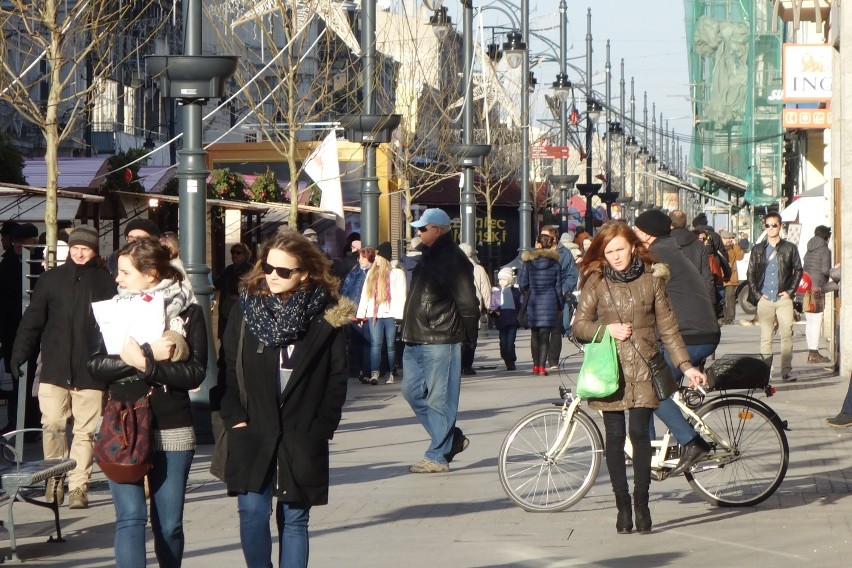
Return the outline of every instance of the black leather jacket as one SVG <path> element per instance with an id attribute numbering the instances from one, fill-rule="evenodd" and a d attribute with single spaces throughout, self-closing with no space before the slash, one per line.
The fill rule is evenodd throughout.
<path id="1" fill-rule="evenodd" d="M 96 334 L 98 341 L 94 344 L 87 366 L 94 380 L 108 386 L 111 395 L 117 400 L 132 401 L 142 397 L 153 385 L 154 391 L 150 399 L 153 419 L 153 428 L 159 430 L 193 425 L 188 391 L 198 388 L 205 379 L 208 357 L 207 329 L 202 308 L 194 303 L 180 314 L 185 320 L 186 340 L 190 349 L 189 359 L 180 362 L 164 361 L 154 361 L 149 350 L 145 350 L 146 344 L 142 346 L 146 356 L 146 373 L 124 363 L 119 356 L 107 354 L 101 334 Z M 121 379 L 138 379 L 128 382 L 116 383 Z"/>
<path id="2" fill-rule="evenodd" d="M 793 299 L 803 272 L 800 256 L 797 247 L 791 243 L 782 239 L 776 247 L 779 272 L 779 292 L 785 292 Z M 753 246 L 750 255 L 747 277 L 749 288 L 749 301 L 755 305 L 761 297 L 760 291 L 763 285 L 767 262 L 765 256 L 767 242 L 765 240 Z"/>
<path id="3" fill-rule="evenodd" d="M 422 259 L 414 269 L 410 289 L 405 306 L 402 333 L 403 342 L 418 344 L 450 344 L 474 341 L 477 337 L 480 313 L 474 285 L 473 266 L 462 251 L 452 240 L 452 235 L 448 233 L 438 238 L 430 247 L 423 247 Z"/>

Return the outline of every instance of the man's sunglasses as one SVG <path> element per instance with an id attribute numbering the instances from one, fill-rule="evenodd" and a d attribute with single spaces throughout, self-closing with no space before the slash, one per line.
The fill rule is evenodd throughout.
<path id="1" fill-rule="evenodd" d="M 779 226 L 779 224 L 771 223 L 766 223 L 765 226 L 765 228 L 778 228 Z"/>
<path id="2" fill-rule="evenodd" d="M 427 232 L 429 230 L 429 226 L 422 226 L 424 227 L 419 227 L 417 228 L 418 232 L 423 233 Z"/>
<path id="3" fill-rule="evenodd" d="M 294 273 L 303 271 L 301 268 L 296 268 L 276 267 L 262 261 L 261 263 L 261 267 L 263 271 L 266 275 L 270 275 L 274 271 L 280 278 L 285 279 L 289 279 Z"/>

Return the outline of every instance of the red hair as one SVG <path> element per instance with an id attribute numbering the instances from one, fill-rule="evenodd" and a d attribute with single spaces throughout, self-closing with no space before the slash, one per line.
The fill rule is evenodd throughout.
<path id="1" fill-rule="evenodd" d="M 581 265 L 581 287 L 594 272 L 602 273 L 607 263 L 605 256 L 605 249 L 612 240 L 618 237 L 623 237 L 634 250 L 634 254 L 638 254 L 646 265 L 653 264 L 653 259 L 637 236 L 627 224 L 621 221 L 610 221 L 603 225 L 593 239 L 588 249 L 583 255 Z"/>

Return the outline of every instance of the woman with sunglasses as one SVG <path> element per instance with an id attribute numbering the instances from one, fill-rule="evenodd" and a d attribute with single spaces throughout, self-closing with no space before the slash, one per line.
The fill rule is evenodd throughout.
<path id="1" fill-rule="evenodd" d="M 234 307 L 223 339 L 228 374 L 221 405 L 221 416 L 229 437 L 224 476 L 229 494 L 237 495 L 242 549 L 248 568 L 271 566 L 272 540 L 269 528 L 273 497 L 277 499 L 276 512 L 279 546 L 279 566 L 304 567 L 308 562 L 308 525 L 310 508 L 328 502 L 329 472 L 329 442 L 340 421 L 347 388 L 347 359 L 343 330 L 355 314 L 355 304 L 338 294 L 338 283 L 323 252 L 295 230 L 286 229 L 264 244 L 259 260 L 240 283 L 240 303 Z"/>
<path id="2" fill-rule="evenodd" d="M 203 312 L 179 271 L 170 262 L 170 252 L 154 238 L 141 238 L 130 242 L 117 252 L 119 298 L 149 298 L 160 294 L 164 302 L 166 331 L 160 339 L 140 345 L 131 338 L 118 355 L 108 355 L 102 336 L 95 352 L 88 362 L 88 368 L 94 380 L 108 384 L 109 395 L 115 400 L 133 402 L 149 394 L 152 415 L 153 445 L 152 467 L 147 476 L 150 488 L 150 515 L 156 556 L 160 567 L 180 567 L 184 550 L 183 511 L 187 480 L 195 449 L 195 439 L 190 406 L 189 391 L 198 387 L 205 379 L 208 355 L 207 335 Z M 146 564 L 145 528 L 148 520 L 146 492 L 143 480 L 133 483 L 121 483 L 108 480 L 116 515 L 114 543 L 116 566 L 123 568 L 143 568 Z"/>

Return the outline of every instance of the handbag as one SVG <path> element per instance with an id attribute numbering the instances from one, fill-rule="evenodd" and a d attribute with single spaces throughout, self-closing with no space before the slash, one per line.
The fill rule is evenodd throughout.
<path id="1" fill-rule="evenodd" d="M 577 377 L 577 395 L 584 398 L 604 398 L 613 394 L 618 390 L 620 382 L 620 372 L 617 351 L 615 342 L 606 327 L 600 342 L 596 342 L 597 338 L 602 326 L 599 326 L 591 342 L 584 347 L 583 362 Z"/>
<path id="2" fill-rule="evenodd" d="M 228 450 L 228 430 L 225 426 L 221 417 L 220 410 L 213 410 L 211 414 L 212 427 L 214 436 L 214 448 L 211 458 L 210 473 L 220 480 L 225 482 L 225 466 L 227 462 Z M 246 323 L 244 317 L 241 325 L 236 358 L 236 373 L 240 400 L 243 407 L 247 409 L 244 374 L 242 360 L 244 342 L 246 330 Z"/>
<path id="3" fill-rule="evenodd" d="M 520 305 L 517 315 L 517 321 L 519 326 L 525 329 L 528 329 L 528 316 L 527 314 L 529 301 L 531 290 L 527 289 L 523 294 Z"/>
<path id="4" fill-rule="evenodd" d="M 802 311 L 806 313 L 813 313 L 817 311 L 816 303 L 813 291 L 814 290 L 810 289 L 803 294 L 802 305 Z"/>
<path id="5" fill-rule="evenodd" d="M 94 456 L 100 468 L 109 479 L 118 483 L 135 483 L 141 481 L 151 468 L 152 444 L 150 396 L 153 392 L 153 386 L 144 397 L 132 402 L 118 401 L 110 396 L 104 408 L 102 424 L 96 439 L 94 449 Z"/>

